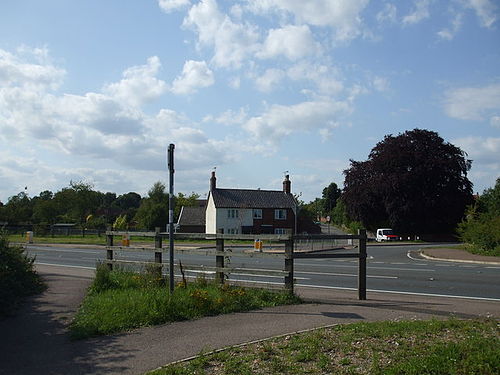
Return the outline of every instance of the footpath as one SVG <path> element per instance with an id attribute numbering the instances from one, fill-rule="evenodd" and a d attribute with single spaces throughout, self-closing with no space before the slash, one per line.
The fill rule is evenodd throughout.
<path id="1" fill-rule="evenodd" d="M 67 327 L 82 300 L 94 274 L 93 270 L 55 266 L 37 265 L 37 270 L 47 282 L 48 288 L 46 292 L 29 300 L 15 316 L 0 321 L 0 374 L 38 375 L 107 374 L 139 375 L 168 363 L 196 355 L 202 352 L 267 338 L 330 325 L 364 321 L 446 318 L 453 316 L 460 318 L 489 317 L 500 319 L 500 303 L 496 301 L 477 300 L 368 292 L 368 301 L 357 301 L 357 293 L 353 291 L 298 288 L 296 292 L 309 303 L 299 305 L 278 307 L 243 313 L 225 315 L 134 330 L 126 333 L 78 341 L 70 341 L 67 331 Z"/>

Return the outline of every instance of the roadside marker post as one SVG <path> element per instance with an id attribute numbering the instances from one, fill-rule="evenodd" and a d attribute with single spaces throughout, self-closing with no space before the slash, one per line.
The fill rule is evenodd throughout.
<path id="1" fill-rule="evenodd" d="M 175 145 L 170 143 L 168 150 L 168 158 L 169 180 L 169 282 L 170 292 L 173 293 L 174 289 L 174 226 L 173 222 L 174 218 L 174 206 L 173 208 L 174 202 L 174 151 Z"/>

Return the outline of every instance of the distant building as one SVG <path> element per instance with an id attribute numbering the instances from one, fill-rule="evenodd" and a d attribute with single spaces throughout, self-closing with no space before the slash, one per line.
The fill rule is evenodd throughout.
<path id="1" fill-rule="evenodd" d="M 210 187 L 205 214 L 205 231 L 212 234 L 221 229 L 227 234 L 292 234 L 296 232 L 296 218 L 297 208 L 295 200 L 291 192 L 291 182 L 287 174 L 283 183 L 283 191 L 272 190 L 228 189 L 217 188 L 215 172 L 211 172 Z"/>
<path id="2" fill-rule="evenodd" d="M 197 206 L 189 207 L 184 205 L 181 209 L 177 225 L 176 233 L 205 233 L 206 222 L 205 219 L 206 204 L 207 200 L 197 200 Z"/>

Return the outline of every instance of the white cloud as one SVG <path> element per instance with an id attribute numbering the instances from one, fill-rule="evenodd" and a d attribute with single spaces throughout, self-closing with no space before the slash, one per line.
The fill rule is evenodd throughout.
<path id="1" fill-rule="evenodd" d="M 416 24 L 420 22 L 425 19 L 429 18 L 430 16 L 429 10 L 430 0 L 415 0 L 413 12 L 403 17 L 402 21 L 404 25 L 409 25 Z"/>
<path id="2" fill-rule="evenodd" d="M 235 90 L 240 88 L 241 84 L 241 80 L 239 76 L 235 76 L 237 77 L 233 77 L 228 80 L 228 84 L 230 88 L 235 89 Z"/>
<path id="3" fill-rule="evenodd" d="M 268 58 L 274 58 L 281 55 L 291 60 L 296 60 L 303 57 L 314 54 L 320 50 L 319 44 L 315 41 L 311 31 L 307 25 L 296 26 L 292 25 L 288 25 L 279 29 L 271 29 L 264 43 L 262 50 L 257 53 L 257 57 L 265 59 Z"/>
<path id="4" fill-rule="evenodd" d="M 257 47 L 258 34 L 254 26 L 243 24 L 234 23 L 228 16 L 219 11 L 215 0 L 203 0 L 191 8 L 183 23 L 184 27 L 193 28 L 198 32 L 198 41 L 201 46 L 207 46 L 214 47 L 213 63 L 220 67 L 234 67 L 239 68 L 246 57 L 253 55 Z"/>
<path id="5" fill-rule="evenodd" d="M 329 95 L 337 95 L 343 90 L 344 86 L 340 79 L 341 75 L 335 68 L 329 65 L 321 64 L 312 64 L 308 62 L 301 62 L 294 65 L 287 70 L 287 74 L 289 78 L 296 81 L 305 80 L 313 82 L 320 94 Z"/>
<path id="6" fill-rule="evenodd" d="M 17 54 L 13 54 L 0 48 L 0 87 L 18 86 L 27 88 L 31 90 L 57 89 L 62 82 L 66 74 L 65 70 L 54 66 L 48 61 L 48 50 L 45 48 L 31 48 L 24 46 L 17 49 Z"/>
<path id="7" fill-rule="evenodd" d="M 459 14 L 455 15 L 450 28 L 446 28 L 442 30 L 437 33 L 438 37 L 443 40 L 452 40 L 458 32 L 462 26 L 462 22 L 463 14 L 459 13 Z"/>
<path id="8" fill-rule="evenodd" d="M 372 84 L 375 89 L 376 90 L 380 92 L 384 92 L 388 90 L 389 90 L 390 86 L 389 82 L 387 78 L 383 77 L 376 76 L 373 80 Z"/>
<path id="9" fill-rule="evenodd" d="M 473 180 L 476 185 L 487 187 L 493 186 L 497 177 L 500 176 L 500 138 L 496 137 L 465 137 L 463 138 L 453 139 L 451 143 L 455 144 L 467 153 L 469 158 L 473 160 L 470 175 L 471 180 Z"/>
<path id="10" fill-rule="evenodd" d="M 320 129 L 326 127 L 336 126 L 336 122 L 338 118 L 351 112 L 352 109 L 350 103 L 343 101 L 333 101 L 325 98 L 324 100 L 310 101 L 288 106 L 275 104 L 270 107 L 264 114 L 250 118 L 242 127 L 255 137 L 265 143 L 272 144 L 278 143 L 285 137 L 298 132 L 307 132 L 314 129 Z"/>
<path id="11" fill-rule="evenodd" d="M 367 5 L 369 0 L 320 0 L 314 1 L 292 0 L 254 0 L 248 2 L 247 8 L 252 11 L 261 14 L 265 14 L 271 12 L 283 13 L 292 15 L 297 23 L 318 26 L 327 26 L 336 30 L 335 39 L 341 41 L 348 41 L 360 35 L 362 27 L 362 20 L 360 15 Z"/>
<path id="12" fill-rule="evenodd" d="M 214 122 L 219 124 L 228 125 L 241 125 L 246 121 L 247 117 L 247 111 L 245 108 L 241 108 L 237 111 L 235 111 L 230 109 L 222 113 L 216 117 L 210 116 L 206 116 L 203 121 L 206 122 Z"/>
<path id="13" fill-rule="evenodd" d="M 397 9 L 395 5 L 394 4 L 386 3 L 384 6 L 383 10 L 377 13 L 376 18 L 379 23 L 386 23 L 384 22 L 392 23 L 396 22 L 397 18 Z"/>
<path id="14" fill-rule="evenodd" d="M 257 78 L 255 82 L 257 87 L 260 91 L 267 92 L 272 91 L 277 84 L 284 79 L 286 75 L 285 72 L 279 69 L 267 69 L 265 73 L 261 76 Z"/>
<path id="15" fill-rule="evenodd" d="M 161 66 L 161 62 L 157 56 L 149 57 L 146 65 L 136 66 L 126 69 L 123 73 L 123 79 L 119 82 L 106 85 L 102 91 L 115 98 L 119 101 L 132 106 L 139 106 L 160 96 L 168 89 L 164 81 L 160 80 L 156 77 Z"/>
<path id="16" fill-rule="evenodd" d="M 326 142 L 326 141 L 330 140 L 333 135 L 333 133 L 331 129 L 329 128 L 322 128 L 317 132 L 320 134 L 322 143 Z"/>
<path id="17" fill-rule="evenodd" d="M 466 151 L 471 159 L 482 162 L 495 162 L 500 164 L 500 137 L 485 137 L 487 138 L 479 137 L 475 137 L 471 136 L 471 137 L 458 138 L 453 140 L 453 143 L 457 145 L 465 151 Z"/>
<path id="18" fill-rule="evenodd" d="M 491 28 L 493 24 L 497 21 L 498 17 L 496 13 L 497 9 L 497 5 L 496 5 L 490 0 L 464 0 L 466 7 L 473 9 L 476 13 L 481 22 L 482 27 Z"/>
<path id="19" fill-rule="evenodd" d="M 191 4 L 190 0 L 158 0 L 159 7 L 166 13 L 170 13 L 188 6 Z"/>
<path id="20" fill-rule="evenodd" d="M 464 120 L 470 120 L 481 121 L 489 110 L 496 110 L 500 109 L 500 84 L 493 84 L 485 87 L 467 87 L 450 90 L 445 94 L 444 105 L 444 109 L 447 115 L 453 118 Z"/>
<path id="21" fill-rule="evenodd" d="M 492 116 L 490 119 L 490 124 L 494 127 L 500 128 L 500 116 Z"/>
<path id="22" fill-rule="evenodd" d="M 66 94 L 56 95 L 48 92 L 47 75 L 16 74 L 16 79 L 9 78 L 9 86 L 0 86 L 0 140 L 13 146 L 21 142 L 35 142 L 44 152 L 75 159 L 82 165 L 93 163 L 100 166 L 113 162 L 127 169 L 154 170 L 165 170 L 165 145 L 176 142 L 176 147 L 185 151 L 179 158 L 180 165 L 192 169 L 217 163 L 221 165 L 234 158 L 229 153 L 230 148 L 225 142 L 211 139 L 187 118 L 171 110 L 163 109 L 155 116 L 146 115 L 138 105 L 155 96 L 164 90 L 164 84 L 158 82 L 154 77 L 160 62 L 155 58 L 150 58 L 147 65 L 126 69 L 122 81 L 105 85 L 102 92 L 89 92 L 82 95 Z M 19 55 L 4 53 L 0 57 L 0 66 L 10 66 L 12 72 L 29 71 L 58 71 L 58 69 L 45 69 L 46 66 L 27 61 Z M 190 75 L 186 74 L 185 87 L 194 87 L 195 83 L 200 84 L 200 80 L 189 80 Z M 132 93 L 134 87 L 145 91 L 141 93 Z M 149 82 L 154 87 L 142 87 Z M 204 80 L 201 84 L 206 85 L 208 81 Z M 129 103 L 137 104 L 132 107 Z"/>
<path id="23" fill-rule="evenodd" d="M 208 87 L 214 84 L 213 72 L 208 67 L 205 61 L 197 61 L 189 60 L 185 62 L 181 76 L 177 77 L 172 84 L 172 91 L 176 94 L 188 94 L 196 92 L 198 88 L 203 88 Z"/>

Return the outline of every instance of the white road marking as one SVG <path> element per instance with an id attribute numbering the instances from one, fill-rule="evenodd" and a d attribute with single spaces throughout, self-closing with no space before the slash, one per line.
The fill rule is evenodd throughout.
<path id="1" fill-rule="evenodd" d="M 412 250 L 411 250 L 407 252 L 407 257 L 412 260 L 419 261 L 421 261 L 421 259 L 418 259 L 411 256 L 411 254 Z"/>
<path id="2" fill-rule="evenodd" d="M 278 278 L 283 279 L 284 277 L 285 276 L 267 275 L 262 275 L 252 274 L 240 273 L 232 272 L 234 273 L 229 273 L 229 275 L 233 275 L 246 276 L 254 277 L 273 278 Z M 194 270 L 187 270 L 184 272 L 188 273 L 192 273 L 211 274 L 215 274 L 216 271 L 212 271 Z M 296 277 L 293 279 L 302 280 L 310 280 L 310 278 L 302 278 Z"/>
<path id="3" fill-rule="evenodd" d="M 40 265 L 55 266 L 62 267 L 75 268 L 84 269 L 95 270 L 95 267 L 81 266 L 67 265 L 55 264 L 49 263 L 35 262 L 35 264 Z"/>
<path id="4" fill-rule="evenodd" d="M 99 254 L 103 254 L 103 253 L 105 249 L 101 250 L 102 251 L 90 250 L 77 250 L 72 248 L 68 249 L 64 248 L 55 248 L 53 247 L 49 248 L 29 247 L 26 249 L 29 251 L 49 251 L 55 253 L 74 253 Z"/>
<path id="5" fill-rule="evenodd" d="M 465 299 L 480 300 L 489 301 L 500 302 L 499 298 L 475 297 L 469 296 L 465 296 L 449 295 L 441 294 L 421 293 L 417 292 L 395 291 L 385 290 L 367 289 L 367 292 L 388 293 L 392 294 L 413 295 L 419 296 L 438 297 L 442 297 L 460 299 Z M 299 284 L 295 284 L 295 286 L 303 287 L 320 288 L 331 289 L 348 290 L 357 291 L 357 288 L 342 287 L 322 286 L 311 285 Z"/>
<path id="6" fill-rule="evenodd" d="M 376 269 L 385 270 L 407 271 L 424 272 L 435 272 L 435 270 L 431 269 L 418 269 L 408 268 L 386 267 L 382 267 L 372 266 L 370 264 L 368 268 L 372 270 Z M 355 268 L 358 266 L 352 266 L 333 264 L 318 264 L 300 263 L 296 262 L 294 266 L 300 266 L 323 267 L 327 267 L 331 269 L 336 268 Z"/>
<path id="7" fill-rule="evenodd" d="M 296 271 L 293 273 L 298 274 L 309 274 L 318 275 L 337 276 L 338 276 L 358 277 L 358 275 L 356 274 L 352 274 L 334 273 L 314 272 L 299 272 Z M 367 278 L 373 278 L 392 279 L 398 279 L 398 277 L 396 276 L 389 276 L 371 275 L 367 275 Z"/>

